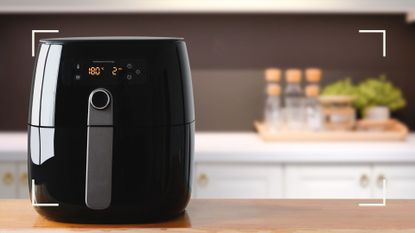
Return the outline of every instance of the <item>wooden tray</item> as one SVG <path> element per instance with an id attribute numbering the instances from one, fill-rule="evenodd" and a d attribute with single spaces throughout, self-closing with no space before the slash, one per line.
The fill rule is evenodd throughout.
<path id="1" fill-rule="evenodd" d="M 323 131 L 319 132 L 313 131 L 283 131 L 276 133 L 272 133 L 267 131 L 265 126 L 263 122 L 254 122 L 255 127 L 258 132 L 260 137 L 265 141 L 401 141 L 405 140 L 409 132 L 408 128 L 402 123 L 396 120 L 392 120 L 393 125 L 388 127 L 388 130 L 384 131 Z M 389 121 L 388 124 L 392 124 Z"/>

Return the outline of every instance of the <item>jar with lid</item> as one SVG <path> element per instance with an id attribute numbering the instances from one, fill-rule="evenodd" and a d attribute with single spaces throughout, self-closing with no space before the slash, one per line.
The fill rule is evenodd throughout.
<path id="1" fill-rule="evenodd" d="M 352 104 L 353 102 L 353 96 L 321 96 L 320 99 L 320 103 L 322 104 L 324 120 L 324 128 L 330 130 L 351 130 L 354 128 L 356 121 L 356 113 L 355 109 Z"/>
<path id="2" fill-rule="evenodd" d="M 301 70 L 297 69 L 288 69 L 285 74 L 286 81 L 287 83 L 286 87 L 284 91 L 285 115 L 285 122 L 288 130 L 299 130 L 303 129 L 304 123 L 304 93 L 301 86 Z"/>
<path id="3" fill-rule="evenodd" d="M 280 95 L 281 93 L 281 89 L 279 83 L 281 75 L 281 70 L 276 68 L 270 68 L 265 70 L 265 79 L 267 83 L 266 90 L 267 97 L 265 102 L 264 117 L 265 124 L 268 131 L 274 133 L 280 130 L 283 123 L 282 112 Z"/>

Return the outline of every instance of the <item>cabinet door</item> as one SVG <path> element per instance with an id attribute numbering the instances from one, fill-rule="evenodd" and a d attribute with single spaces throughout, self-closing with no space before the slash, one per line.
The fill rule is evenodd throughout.
<path id="1" fill-rule="evenodd" d="M 25 162 L 23 163 L 19 163 L 17 166 L 17 179 L 18 177 L 17 184 L 17 197 L 20 198 L 29 198 L 28 182 L 27 163 Z"/>
<path id="2" fill-rule="evenodd" d="M 386 180 L 386 198 L 408 198 L 412 199 L 415 198 L 415 164 L 402 164 L 398 165 L 374 165 L 374 175 L 375 183 L 374 181 L 375 189 L 375 197 L 380 198 L 382 197 L 383 189 L 383 178 L 387 179 Z"/>
<path id="3" fill-rule="evenodd" d="M 5 163 L 0 163 L 0 198 L 16 198 L 17 187 L 16 186 L 16 181 L 17 167 L 15 163 L 3 162 Z"/>
<path id="4" fill-rule="evenodd" d="M 371 198 L 371 169 L 370 165 L 347 165 L 341 166 L 332 164 L 334 165 L 287 165 L 285 177 L 286 193 L 286 198 Z"/>
<path id="5" fill-rule="evenodd" d="M 282 167 L 278 165 L 252 164 L 224 164 L 198 163 L 196 166 L 196 171 L 194 183 L 194 193 L 193 197 L 200 198 L 278 198 L 282 197 L 283 191 Z"/>

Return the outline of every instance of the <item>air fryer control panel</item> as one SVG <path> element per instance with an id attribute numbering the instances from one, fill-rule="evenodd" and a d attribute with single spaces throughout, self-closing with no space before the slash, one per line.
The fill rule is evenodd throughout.
<path id="1" fill-rule="evenodd" d="M 144 60 L 136 60 L 122 59 L 118 60 L 98 59 L 89 59 L 87 60 L 74 60 L 64 65 L 67 72 L 65 72 L 65 83 L 76 85 L 89 85 L 87 84 L 95 85 L 100 84 L 111 85 L 111 84 L 115 85 L 124 83 L 135 84 L 144 83 L 147 77 L 146 72 L 146 66 Z"/>

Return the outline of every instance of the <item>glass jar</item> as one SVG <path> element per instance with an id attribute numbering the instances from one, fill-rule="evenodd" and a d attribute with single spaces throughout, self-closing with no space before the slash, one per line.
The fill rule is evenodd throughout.
<path id="1" fill-rule="evenodd" d="M 305 113 L 304 115 L 305 108 L 304 103 L 305 98 L 304 97 L 304 93 L 302 89 L 301 84 L 302 75 L 301 70 L 295 69 L 288 69 L 285 74 L 287 84 L 284 91 L 285 121 L 287 129 L 292 130 L 304 130 Z"/>
<path id="2" fill-rule="evenodd" d="M 352 106 L 353 100 L 353 96 L 323 96 L 319 98 L 323 109 L 324 128 L 328 130 L 351 130 L 355 127 L 356 119 L 356 109 Z"/>

